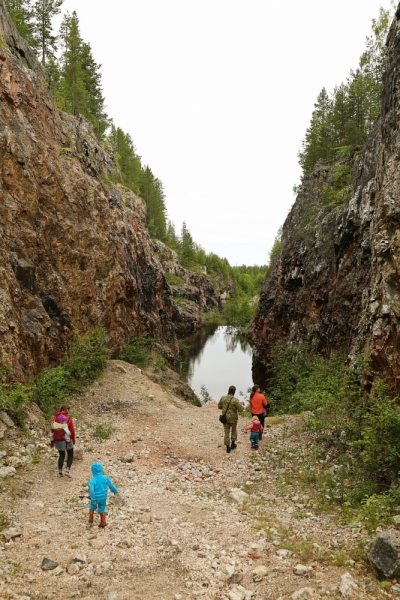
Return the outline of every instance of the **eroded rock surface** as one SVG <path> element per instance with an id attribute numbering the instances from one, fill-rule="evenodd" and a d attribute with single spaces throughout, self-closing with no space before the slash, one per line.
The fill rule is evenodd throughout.
<path id="1" fill-rule="evenodd" d="M 400 381 L 400 362 L 398 358 L 400 331 L 400 195 L 399 112 L 400 88 L 399 84 L 400 48 L 397 42 L 400 29 L 399 11 L 391 27 L 388 39 L 388 51 L 381 114 L 365 150 L 354 158 L 348 166 L 353 174 L 353 181 L 350 202 L 342 204 L 327 204 L 323 192 L 324 185 L 331 180 L 338 163 L 318 163 L 313 173 L 304 178 L 298 197 L 283 227 L 281 251 L 264 285 L 254 326 L 253 335 L 257 353 L 255 371 L 258 376 L 258 365 L 269 359 L 271 348 L 276 342 L 301 342 L 308 338 L 321 351 L 327 355 L 333 350 L 346 347 L 350 354 L 360 349 L 367 349 L 372 356 L 374 369 L 384 374 L 397 387 Z"/>
<path id="2" fill-rule="evenodd" d="M 3 41 L 0 47 L 0 198 L 0 352 L 14 367 L 22 380 L 24 371 L 32 375 L 41 367 L 57 362 L 74 334 L 84 334 L 97 326 L 105 327 L 110 337 L 112 350 L 146 330 L 152 336 L 170 344 L 172 354 L 177 350 L 172 315 L 171 292 L 146 227 L 144 202 L 120 184 L 114 159 L 97 139 L 88 121 L 58 111 L 45 85 L 42 70 L 29 48 L 16 32 L 0 0 L 0 35 Z"/>

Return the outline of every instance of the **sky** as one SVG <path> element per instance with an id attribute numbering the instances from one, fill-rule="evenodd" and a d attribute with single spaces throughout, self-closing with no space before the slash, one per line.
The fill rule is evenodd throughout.
<path id="1" fill-rule="evenodd" d="M 196 242 L 206 250 L 227 258 L 231 265 L 267 265 L 277 231 L 284 221 L 294 201 L 293 186 L 299 184 L 301 173 L 297 155 L 308 126 L 316 97 L 324 86 L 329 91 L 346 79 L 351 68 L 356 68 L 371 28 L 371 20 L 378 17 L 379 7 L 390 8 L 390 0 L 288 0 L 284 2 L 269 0 L 112 0 L 64 0 L 63 12 L 77 10 L 83 40 L 91 44 L 94 58 L 100 64 L 108 112 L 115 124 L 131 135 L 138 153 L 164 185 L 168 218 L 174 221 L 178 234 L 184 221 Z"/>

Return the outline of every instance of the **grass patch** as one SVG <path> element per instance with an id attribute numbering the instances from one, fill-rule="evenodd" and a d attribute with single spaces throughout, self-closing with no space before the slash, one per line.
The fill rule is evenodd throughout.
<path id="1" fill-rule="evenodd" d="M 94 438 L 98 441 L 103 442 L 111 437 L 116 430 L 116 429 L 112 424 L 108 423 L 100 423 L 92 426 L 92 434 Z"/>

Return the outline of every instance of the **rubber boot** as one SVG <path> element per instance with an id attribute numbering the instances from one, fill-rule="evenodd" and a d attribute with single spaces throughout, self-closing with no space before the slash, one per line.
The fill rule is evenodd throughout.
<path id="1" fill-rule="evenodd" d="M 94 516 L 94 510 L 91 510 L 90 508 L 89 513 L 89 524 L 91 525 L 93 524 Z"/>
<path id="2" fill-rule="evenodd" d="M 237 448 L 237 445 L 235 441 L 232 441 L 231 444 L 231 450 L 233 450 Z"/>
<path id="3" fill-rule="evenodd" d="M 106 513 L 101 513 L 100 516 L 100 522 L 99 527 L 104 528 L 106 525 Z"/>

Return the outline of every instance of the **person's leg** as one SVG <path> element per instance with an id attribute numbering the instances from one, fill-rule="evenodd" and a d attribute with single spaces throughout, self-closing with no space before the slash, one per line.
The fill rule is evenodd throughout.
<path id="1" fill-rule="evenodd" d="M 106 525 L 106 499 L 103 501 L 98 503 L 98 510 L 100 517 L 100 522 L 99 527 L 104 528 Z"/>
<path id="2" fill-rule="evenodd" d="M 236 443 L 237 439 L 237 422 L 235 423 L 233 423 L 231 427 L 231 450 L 236 449 L 237 445 Z"/>
<path id="3" fill-rule="evenodd" d="M 253 433 L 254 437 L 254 449 L 258 450 L 259 442 L 259 440 L 260 434 L 256 432 Z"/>
<path id="4" fill-rule="evenodd" d="M 70 469 L 72 465 L 73 459 L 73 448 L 69 449 L 67 449 L 67 462 L 66 475 L 69 476 L 70 476 Z"/>
<path id="5" fill-rule="evenodd" d="M 59 450 L 58 467 L 59 475 L 62 476 L 62 472 L 65 456 L 65 451 Z"/>
<path id="6" fill-rule="evenodd" d="M 263 427 L 264 427 L 265 416 L 262 414 L 260 414 L 256 416 L 258 417 L 258 418 Z M 259 436 L 259 440 L 263 439 L 262 438 L 262 434 L 260 432 Z"/>
<path id="7" fill-rule="evenodd" d="M 224 423 L 224 445 L 226 446 L 230 446 L 230 429 L 231 425 L 228 423 Z"/>

